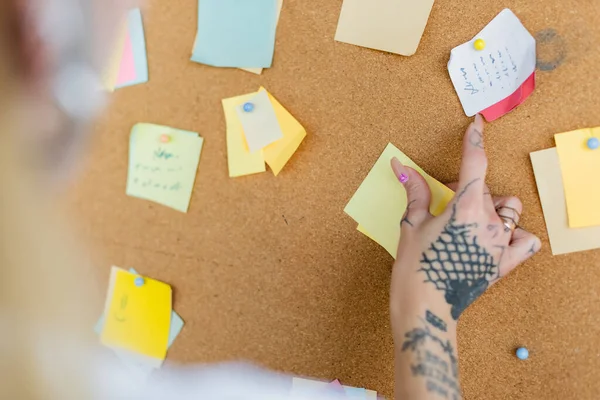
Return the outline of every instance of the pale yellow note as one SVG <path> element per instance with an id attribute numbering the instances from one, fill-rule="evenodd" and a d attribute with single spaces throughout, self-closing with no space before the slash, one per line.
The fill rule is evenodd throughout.
<path id="1" fill-rule="evenodd" d="M 372 235 L 368 233 L 364 227 L 359 224 L 356 229 L 364 235 L 368 237 L 370 239 L 374 241 L 376 241 L 375 240 Z"/>
<path id="2" fill-rule="evenodd" d="M 432 196 L 430 207 L 430 212 L 436 216 L 442 213 L 454 195 L 453 191 L 427 174 L 423 170 L 392 144 L 389 143 L 344 210 L 349 215 L 359 224 L 359 230 L 382 246 L 395 258 L 400 237 L 400 222 L 407 206 L 407 199 L 405 190 L 396 177 L 391 169 L 390 162 L 393 157 L 397 157 L 404 165 L 414 168 L 424 177 L 430 188 Z"/>
<path id="3" fill-rule="evenodd" d="M 274 109 L 283 134 L 283 138 L 271 144 L 263 149 L 264 159 L 271 169 L 276 177 L 296 151 L 306 136 L 306 130 L 271 94 L 267 92 Z M 259 91 L 266 91 L 262 86 Z"/>
<path id="4" fill-rule="evenodd" d="M 545 149 L 530 154 L 540 199 L 553 255 L 565 254 L 575 252 L 600 248 L 600 226 L 581 228 L 570 228 L 568 223 L 567 210 L 560 165 L 556 148 Z"/>
<path id="5" fill-rule="evenodd" d="M 135 279 L 140 276 L 113 266 L 111 272 L 111 282 L 104 312 L 105 321 L 101 336 L 101 342 L 110 347 L 120 348 L 149 357 L 162 360 L 166 357 L 169 335 L 172 306 L 172 293 L 169 285 L 143 276 L 143 285 L 135 286 Z"/>
<path id="6" fill-rule="evenodd" d="M 226 132 L 227 150 L 228 168 L 230 177 L 237 177 L 267 171 L 262 150 L 251 154 L 246 143 L 244 133 L 241 122 L 237 116 L 236 107 L 246 102 L 256 96 L 256 92 L 222 100 L 226 123 Z"/>
<path id="7" fill-rule="evenodd" d="M 239 68 L 242 70 L 253 73 L 259 75 L 263 72 L 263 68 Z M 276 24 L 278 24 L 282 7 L 283 3 L 283 0 L 277 0 L 277 13 Z"/>
<path id="8" fill-rule="evenodd" d="M 129 169 L 126 193 L 131 196 L 153 201 L 183 212 L 187 212 L 193 188 L 203 143 L 203 139 L 194 132 L 185 131 L 165 126 L 143 123 L 139 123 L 133 127 L 130 138 L 130 148 Z"/>
<path id="9" fill-rule="evenodd" d="M 600 128 L 593 129 L 583 129 L 554 135 L 561 168 L 570 228 L 577 228 L 595 226 L 600 226 L 600 185 L 597 180 L 600 175 L 600 149 L 592 150 L 587 147 L 587 140 L 593 137 L 600 138 Z"/>
<path id="10" fill-rule="evenodd" d="M 409 56 L 415 53 L 425 29 L 434 0 L 421 0 L 417 1 L 409 0 L 344 0 L 341 11 L 335 37 L 336 41 L 393 53 Z"/>

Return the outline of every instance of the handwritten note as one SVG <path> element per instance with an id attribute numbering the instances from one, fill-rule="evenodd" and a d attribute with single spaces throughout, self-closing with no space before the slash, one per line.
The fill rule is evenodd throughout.
<path id="1" fill-rule="evenodd" d="M 600 127 L 591 129 L 583 129 L 554 135 L 561 169 L 568 214 L 569 226 L 573 228 L 578 228 L 594 226 L 600 226 L 600 182 L 598 178 L 600 174 L 600 150 L 592 150 L 587 147 L 587 141 L 594 137 L 600 139 Z"/>
<path id="2" fill-rule="evenodd" d="M 383 247 L 395 258 L 400 237 L 400 222 L 407 206 L 406 192 L 403 186 L 399 183 L 390 166 L 390 162 L 393 157 L 397 157 L 402 163 L 415 169 L 424 177 L 431 191 L 432 197 L 429 211 L 436 216 L 442 213 L 453 197 L 454 192 L 430 176 L 390 142 L 343 211 L 350 215 L 359 225 L 358 229 Z"/>
<path id="3" fill-rule="evenodd" d="M 130 151 L 128 179 L 126 192 L 128 196 L 136 197 L 156 202 L 183 212 L 187 212 L 193 188 L 200 155 L 204 140 L 196 133 L 153 124 L 139 123 L 133 127 L 130 138 Z"/>
<path id="4" fill-rule="evenodd" d="M 111 273 L 109 288 L 104 312 L 105 320 L 101 335 L 101 342 L 110 347 L 114 347 L 126 350 L 159 360 L 165 360 L 168 345 L 170 325 L 172 295 L 170 285 L 145 277 L 143 286 L 135 286 L 135 279 L 139 276 L 113 266 Z"/>
<path id="5" fill-rule="evenodd" d="M 467 116 L 472 116 L 490 107 L 506 98 L 519 89 L 535 71 L 536 63 L 536 47 L 535 40 L 511 10 L 505 9 L 499 14 L 476 36 L 470 41 L 457 47 L 452 50 L 448 67 L 450 77 Z M 475 39 L 483 39 L 486 45 L 484 50 L 479 51 L 474 48 Z"/>
<path id="6" fill-rule="evenodd" d="M 272 104 L 266 91 L 260 91 L 247 101 L 249 102 L 237 106 L 236 111 L 243 128 L 248 147 L 251 153 L 253 153 L 282 138 L 283 134 Z M 253 109 L 249 112 L 245 111 L 245 104 L 251 105 Z"/>

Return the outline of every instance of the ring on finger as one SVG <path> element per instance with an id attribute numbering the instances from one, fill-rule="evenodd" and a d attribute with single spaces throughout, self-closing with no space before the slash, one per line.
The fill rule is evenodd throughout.
<path id="1" fill-rule="evenodd" d="M 514 232 L 518 227 L 518 223 L 520 219 L 520 213 L 515 209 L 511 207 L 505 206 L 501 206 L 495 209 L 498 215 L 503 222 L 505 232 Z"/>

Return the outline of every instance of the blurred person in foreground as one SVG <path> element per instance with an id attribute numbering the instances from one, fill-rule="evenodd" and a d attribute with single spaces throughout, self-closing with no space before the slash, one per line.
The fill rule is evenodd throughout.
<path id="1" fill-rule="evenodd" d="M 235 399 L 336 398 L 336 393 L 319 392 L 289 395 L 289 378 L 242 365 L 226 365 L 182 368 L 164 367 L 158 379 L 136 388 L 117 369 L 115 359 L 106 360 L 89 335 L 90 326 L 81 326 L 90 314 L 86 300 L 92 283 L 81 267 L 83 260 L 53 206 L 53 195 L 71 177 L 86 141 L 90 121 L 100 112 L 104 101 L 98 76 L 109 50 L 98 45 L 112 42 L 108 38 L 126 5 L 116 0 L 3 0 L 0 5 L 0 192 L 1 261 L 0 322 L 4 326 L 1 358 L 0 399 Z M 449 185 L 457 194 L 442 215 L 434 218 L 429 212 L 431 193 L 421 175 L 394 159 L 390 166 L 407 192 L 408 208 L 402 220 L 402 235 L 391 279 L 390 311 L 396 356 L 396 399 L 460 399 L 456 328 L 461 313 L 494 283 L 540 249 L 540 240 L 517 225 L 523 207 L 516 197 L 493 197 L 485 184 L 487 161 L 483 145 L 483 121 L 479 115 L 464 135 L 463 159 L 458 183 Z"/>

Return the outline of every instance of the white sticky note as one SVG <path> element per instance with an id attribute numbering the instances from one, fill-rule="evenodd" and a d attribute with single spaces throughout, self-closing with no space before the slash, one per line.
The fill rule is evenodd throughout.
<path id="1" fill-rule="evenodd" d="M 237 114 L 242 125 L 249 151 L 253 153 L 283 138 L 283 133 L 280 126 L 273 106 L 266 91 L 259 91 L 257 95 L 247 101 L 247 102 L 236 107 Z M 245 104 L 251 104 L 254 108 L 250 111 L 244 111 Z"/>
<path id="2" fill-rule="evenodd" d="M 457 47 L 452 50 L 448 66 L 449 74 L 464 110 L 467 116 L 473 116 L 506 98 L 518 89 L 531 75 L 535 71 L 536 63 L 536 43 L 534 38 L 511 10 L 505 9 L 499 14 L 477 35 L 470 41 Z M 485 48 L 479 51 L 474 48 L 474 41 L 482 38 L 485 42 Z"/>

